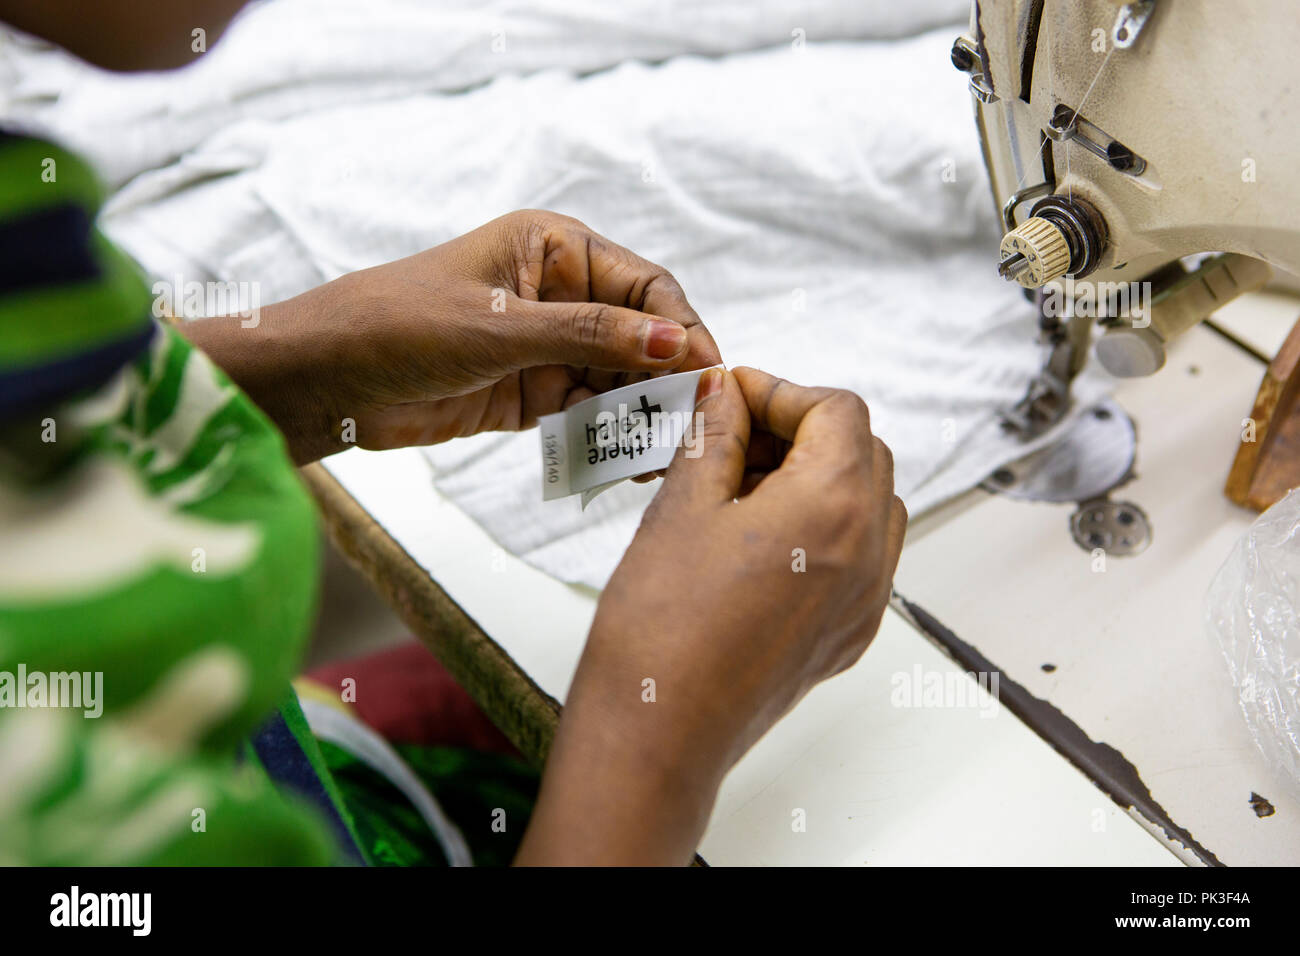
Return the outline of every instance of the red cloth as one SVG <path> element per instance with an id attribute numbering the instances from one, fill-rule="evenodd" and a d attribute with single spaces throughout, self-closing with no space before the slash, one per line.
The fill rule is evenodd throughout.
<path id="1" fill-rule="evenodd" d="M 323 665 L 307 672 L 307 677 L 342 694 L 345 678 L 355 680 L 355 700 L 350 702 L 359 718 L 392 743 L 458 747 L 518 756 L 517 751 L 429 651 L 416 641 L 357 658 Z"/>

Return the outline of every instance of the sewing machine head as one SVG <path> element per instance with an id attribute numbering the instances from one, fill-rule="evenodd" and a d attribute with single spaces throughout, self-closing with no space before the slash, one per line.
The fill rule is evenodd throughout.
<path id="1" fill-rule="evenodd" d="M 1300 133 L 1288 77 L 1297 76 L 1300 29 L 1291 0 L 1226 3 L 1219 0 L 1146 0 L 1125 4 L 1107 0 L 974 0 L 970 31 L 953 45 L 953 64 L 969 73 L 986 165 L 1006 232 L 996 261 L 989 264 L 1006 278 L 1038 293 L 1044 335 L 1054 348 L 1043 378 L 1011 419 L 1032 433 L 1064 414 L 1070 381 L 1086 360 L 1093 325 L 1101 325 L 1097 357 L 1113 375 L 1149 375 L 1164 365 L 1166 344 L 1234 297 L 1266 283 L 1271 265 L 1300 273 L 1300 177 L 1294 172 Z M 1219 253 L 1189 263 L 1199 253 Z"/>

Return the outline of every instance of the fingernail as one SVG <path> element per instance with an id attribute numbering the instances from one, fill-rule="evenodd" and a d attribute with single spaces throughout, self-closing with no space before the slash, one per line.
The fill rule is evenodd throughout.
<path id="1" fill-rule="evenodd" d="M 646 355 L 653 359 L 666 359 L 677 355 L 685 345 L 687 334 L 686 329 L 675 322 L 658 320 L 647 320 L 643 346 Z"/>
<path id="2" fill-rule="evenodd" d="M 704 371 L 697 386 L 696 401 L 696 407 L 712 395 L 721 391 L 723 383 L 723 373 L 721 369 L 711 368 Z"/>

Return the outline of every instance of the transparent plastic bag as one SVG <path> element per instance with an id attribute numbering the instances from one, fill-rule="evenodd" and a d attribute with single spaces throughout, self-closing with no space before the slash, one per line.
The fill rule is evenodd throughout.
<path id="1" fill-rule="evenodd" d="M 1300 795 L 1300 489 L 1294 490 L 1262 514 L 1234 547 L 1208 589 L 1205 616 L 1211 636 L 1225 658 L 1249 731 L 1270 765 L 1292 783 L 1294 792 Z"/>

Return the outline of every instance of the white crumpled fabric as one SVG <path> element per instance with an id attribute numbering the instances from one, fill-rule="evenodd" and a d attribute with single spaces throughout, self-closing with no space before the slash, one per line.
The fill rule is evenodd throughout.
<path id="1" fill-rule="evenodd" d="M 11 112 L 88 154 L 118 188 L 103 213 L 104 230 L 158 278 L 259 283 L 263 303 L 445 241 L 515 208 L 540 207 L 566 213 L 672 271 L 713 332 L 728 365 L 750 364 L 802 383 L 850 388 L 870 402 L 873 428 L 894 450 L 896 488 L 914 515 L 968 489 L 997 467 L 1032 450 L 1000 432 L 997 412 L 1020 398 L 1042 361 L 1032 308 L 994 269 L 999 234 L 964 77 L 948 62 L 952 38 L 965 29 L 966 0 L 914 0 L 906 4 L 802 0 L 438 0 L 275 0 L 251 7 L 202 61 L 176 74 L 116 77 L 21 43 L 0 48 Z M 542 503 L 537 434 L 478 436 L 429 449 L 437 487 L 507 549 L 561 580 L 601 587 L 629 543 L 655 485 L 619 486 L 582 511 L 575 500 Z M 1075 389 L 1083 407 L 1107 385 L 1092 372 Z"/>

